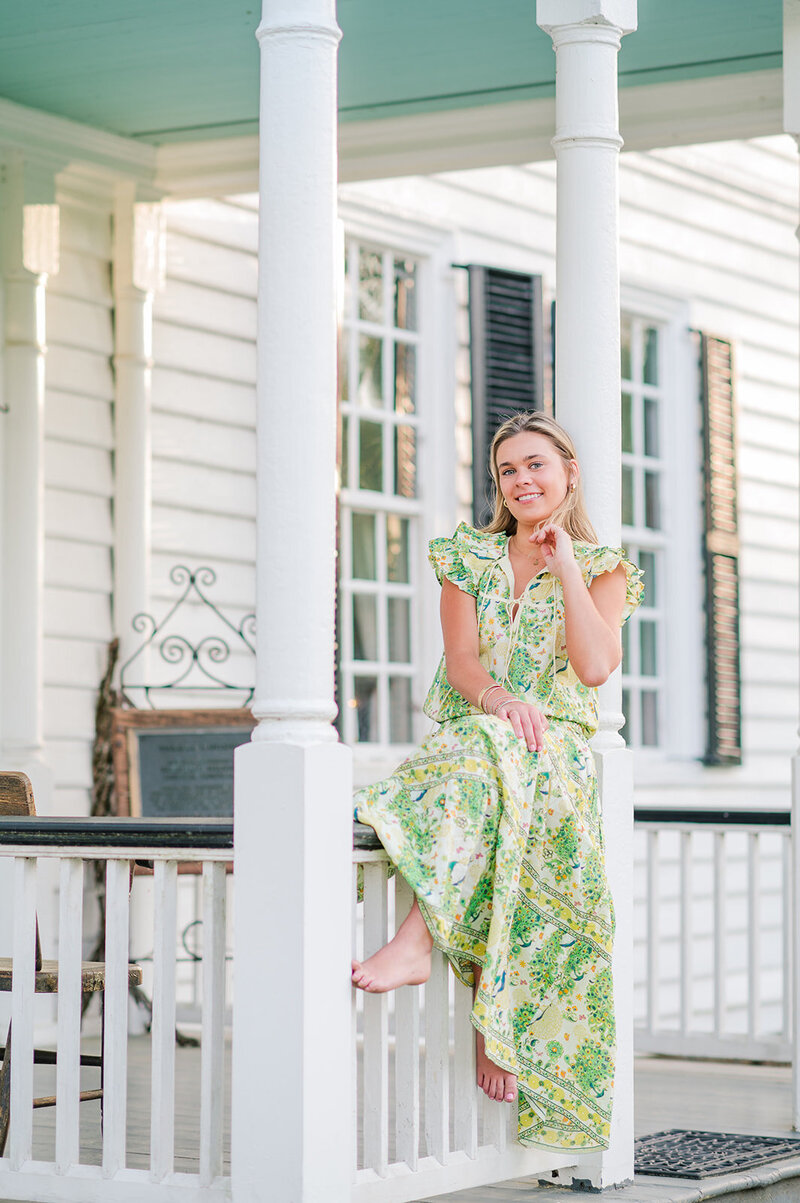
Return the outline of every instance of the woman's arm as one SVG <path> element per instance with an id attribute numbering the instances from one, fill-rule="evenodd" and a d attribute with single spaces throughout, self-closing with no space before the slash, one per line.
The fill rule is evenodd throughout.
<path id="1" fill-rule="evenodd" d="M 496 683 L 480 662 L 477 613 L 475 598 L 460 589 L 446 577 L 442 585 L 440 612 L 443 635 L 447 678 L 449 684 L 471 704 L 477 706 L 479 694 L 487 687 Z M 525 739 L 529 750 L 542 751 L 547 722 L 542 713 L 530 704 L 515 699 L 510 704 L 498 707 L 498 716 L 509 721 L 516 735 Z"/>
<path id="2" fill-rule="evenodd" d="M 575 558 L 571 539 L 561 528 L 549 525 L 537 532 L 532 541 L 540 543 L 549 570 L 561 579 L 565 606 L 565 630 L 568 658 L 579 680 L 587 686 L 596 686 L 604 683 L 621 661 L 620 628 L 626 592 L 626 576 L 622 565 L 596 578 L 587 589 Z"/>

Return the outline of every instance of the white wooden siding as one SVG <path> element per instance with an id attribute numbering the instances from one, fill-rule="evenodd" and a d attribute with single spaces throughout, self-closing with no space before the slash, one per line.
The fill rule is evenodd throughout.
<path id="1" fill-rule="evenodd" d="M 70 198 L 61 198 L 61 256 L 59 273 L 50 280 L 47 291 L 46 314 L 48 352 L 46 362 L 45 457 L 44 727 L 46 754 L 54 775 L 54 813 L 88 813 L 95 696 L 105 664 L 106 645 L 112 634 L 112 557 L 113 431 L 112 322 L 110 217 L 107 209 L 87 207 Z"/>
<path id="2" fill-rule="evenodd" d="M 229 200 L 171 202 L 167 207 L 167 282 L 154 307 L 153 442 L 153 519 L 152 606 L 159 615 L 174 592 L 168 575 L 174 564 L 211 567 L 218 576 L 211 596 L 236 621 L 253 608 L 255 592 L 255 372 L 257 215 L 251 207 Z M 252 665 L 240 664 L 246 676 L 252 674 Z"/>

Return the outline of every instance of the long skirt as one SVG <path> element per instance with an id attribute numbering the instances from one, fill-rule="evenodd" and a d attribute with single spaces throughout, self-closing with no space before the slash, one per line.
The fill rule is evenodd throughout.
<path id="1" fill-rule="evenodd" d="M 611 963 L 614 915 L 604 867 L 603 840 L 594 763 L 583 726 L 551 719 L 543 753 L 531 753 L 504 720 L 485 716 L 468 716 L 442 723 L 390 777 L 356 793 L 356 816 L 376 831 L 392 862 L 413 889 L 435 944 L 445 953 L 462 984 L 476 990 L 471 1023 L 484 1035 L 487 1057 L 518 1077 L 518 1138 L 522 1144 L 560 1149 L 601 1149 L 608 1146 L 612 1101 L 615 1036 Z"/>

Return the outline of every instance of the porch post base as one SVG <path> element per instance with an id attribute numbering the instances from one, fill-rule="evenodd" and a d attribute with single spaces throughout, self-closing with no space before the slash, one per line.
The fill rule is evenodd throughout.
<path id="1" fill-rule="evenodd" d="M 352 753 L 341 743 L 281 743 L 259 740 L 237 748 L 235 764 L 235 986 L 233 1031 L 232 1190 L 233 1203 L 346 1203 L 352 1184 L 352 1052 L 347 1036 L 351 1026 Z"/>

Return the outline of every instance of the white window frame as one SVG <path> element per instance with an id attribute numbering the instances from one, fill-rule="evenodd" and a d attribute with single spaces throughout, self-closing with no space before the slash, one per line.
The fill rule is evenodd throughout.
<path id="1" fill-rule="evenodd" d="M 339 217 L 348 238 L 418 261 L 417 456 L 418 497 L 412 500 L 350 488 L 340 491 L 340 503 L 348 512 L 360 509 L 369 498 L 368 510 L 413 515 L 409 550 L 411 613 L 411 661 L 412 743 L 407 745 L 383 743 L 353 743 L 355 785 L 364 785 L 391 772 L 432 726 L 422 712 L 422 704 L 440 656 L 439 588 L 427 558 L 427 541 L 454 528 L 456 508 L 455 388 L 456 318 L 454 271 L 454 243 L 451 231 L 390 212 L 346 194 L 346 187 L 339 196 Z M 342 539 L 349 538 L 349 523 L 342 523 Z M 371 592 L 369 583 L 362 592 Z"/>
<path id="2" fill-rule="evenodd" d="M 659 328 L 661 408 L 659 434 L 662 440 L 659 458 L 663 466 L 661 498 L 663 577 L 659 611 L 663 614 L 658 651 L 663 686 L 663 712 L 659 716 L 663 739 L 657 748 L 634 748 L 636 784 L 663 783 L 663 769 L 667 762 L 695 762 L 702 755 L 705 716 L 702 575 L 701 543 L 702 535 L 702 452 L 697 354 L 690 326 L 689 304 L 685 298 L 670 296 L 624 282 L 621 287 L 621 311 Z M 625 547 L 628 530 L 624 530 L 622 540 Z M 635 533 L 630 531 L 630 540 L 635 546 Z"/>

